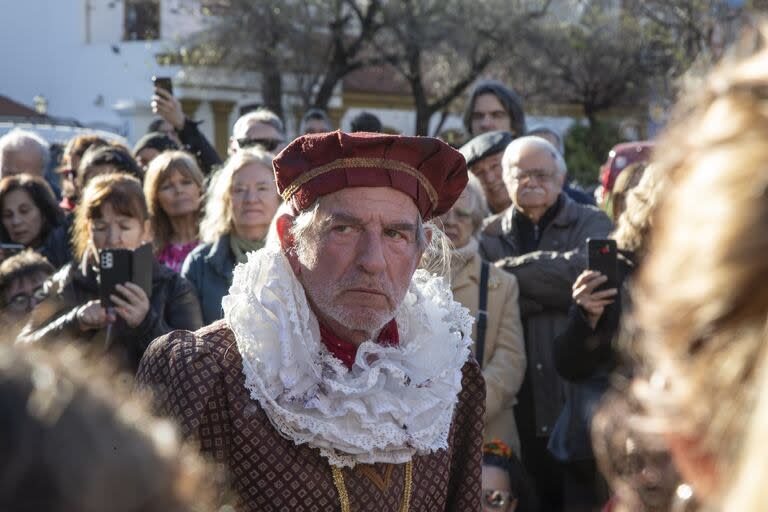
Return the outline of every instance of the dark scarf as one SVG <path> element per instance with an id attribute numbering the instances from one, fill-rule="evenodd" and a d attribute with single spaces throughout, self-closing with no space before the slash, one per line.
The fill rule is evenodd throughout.
<path id="1" fill-rule="evenodd" d="M 520 254 L 525 254 L 537 250 L 543 233 L 546 228 L 554 219 L 559 211 L 562 203 L 562 198 L 558 197 L 557 201 L 547 210 L 541 218 L 538 223 L 535 223 L 519 211 L 515 211 L 514 221 L 517 227 L 518 237 L 520 244 Z"/>

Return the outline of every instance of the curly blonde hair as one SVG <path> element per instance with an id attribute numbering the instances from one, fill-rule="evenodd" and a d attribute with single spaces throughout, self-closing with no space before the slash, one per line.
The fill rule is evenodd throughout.
<path id="1" fill-rule="evenodd" d="M 657 439 L 668 439 L 670 435 L 695 440 L 697 453 L 714 461 L 718 487 L 703 499 L 714 510 L 762 511 L 768 498 L 765 435 L 768 430 L 768 286 L 768 143 L 768 51 L 765 44 L 768 26 L 763 27 L 751 48 L 757 52 L 745 59 L 723 64 L 711 74 L 702 87 L 679 105 L 672 124 L 660 140 L 655 163 L 671 182 L 661 204 L 648 255 L 642 266 L 634 296 L 634 324 L 639 326 L 634 346 L 640 360 L 627 396 L 641 410 L 630 419 Z"/>
<path id="2" fill-rule="evenodd" d="M 645 255 L 655 212 L 656 212 L 663 192 L 667 187 L 666 175 L 657 165 L 647 165 L 638 184 L 629 191 L 626 200 L 626 207 L 618 219 L 617 227 L 612 236 L 616 241 L 619 248 L 626 251 L 632 251 L 639 261 Z"/>

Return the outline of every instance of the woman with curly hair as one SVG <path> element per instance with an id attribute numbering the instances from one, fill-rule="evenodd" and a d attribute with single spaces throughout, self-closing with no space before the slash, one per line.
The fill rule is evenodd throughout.
<path id="1" fill-rule="evenodd" d="M 631 382 L 607 403 L 595 421 L 594 439 L 603 467 L 626 510 L 668 510 L 659 505 L 652 509 L 638 493 L 637 477 L 648 473 L 649 461 L 664 451 L 670 454 L 682 478 L 671 487 L 672 510 L 763 511 L 768 498 L 765 438 L 768 426 L 768 256 L 768 76 L 768 26 L 763 26 L 750 45 L 750 57 L 721 65 L 679 107 L 670 126 L 659 142 L 656 163 L 671 179 L 651 237 L 652 248 L 638 276 L 634 297 L 634 316 L 627 344 L 635 356 Z M 656 477 L 658 487 L 670 480 Z M 628 458 L 642 464 L 627 464 Z"/>

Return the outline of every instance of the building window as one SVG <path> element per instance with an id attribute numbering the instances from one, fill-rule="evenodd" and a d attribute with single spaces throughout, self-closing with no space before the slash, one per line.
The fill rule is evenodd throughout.
<path id="1" fill-rule="evenodd" d="M 128 41 L 145 40 L 157 40 L 160 36 L 160 0 L 125 0 L 124 29 L 124 40 Z"/>

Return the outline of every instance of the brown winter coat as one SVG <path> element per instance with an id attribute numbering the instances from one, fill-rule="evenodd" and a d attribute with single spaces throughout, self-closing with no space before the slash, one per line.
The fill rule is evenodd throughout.
<path id="1" fill-rule="evenodd" d="M 520 455 L 520 444 L 513 412 L 516 394 L 524 378 L 526 361 L 522 327 L 518 302 L 519 291 L 516 277 L 490 265 L 487 306 L 488 312 L 484 354 L 482 365 L 486 386 L 486 422 L 485 437 L 487 441 L 497 438 L 512 446 L 516 453 Z M 458 254 L 453 256 L 451 266 L 451 286 L 455 299 L 470 310 L 473 317 L 477 319 L 479 304 L 479 294 L 481 263 L 481 256 L 475 251 L 467 260 Z M 477 323 L 473 327 L 472 339 L 477 341 Z M 476 248 L 478 244 L 473 240 L 470 244 Z"/>

